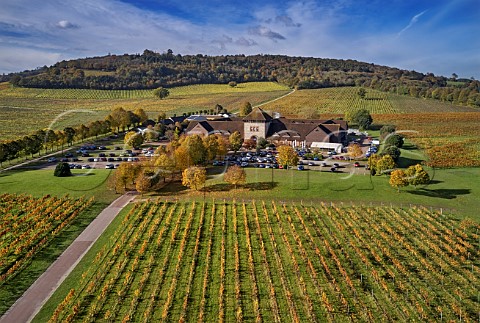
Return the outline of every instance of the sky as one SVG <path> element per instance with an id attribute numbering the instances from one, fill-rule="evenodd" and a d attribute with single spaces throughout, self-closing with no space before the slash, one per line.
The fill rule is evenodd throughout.
<path id="1" fill-rule="evenodd" d="M 460 77 L 480 79 L 480 0 L 308 0 L 302 1 L 252 0 L 137 0 L 0 0 L 0 73 L 16 72 L 52 64 L 64 60 L 112 54 L 141 53 L 146 49 L 162 53 L 171 48 L 175 54 L 227 55 L 232 54 L 271 54 L 355 60 L 450 77 L 454 73 Z"/>

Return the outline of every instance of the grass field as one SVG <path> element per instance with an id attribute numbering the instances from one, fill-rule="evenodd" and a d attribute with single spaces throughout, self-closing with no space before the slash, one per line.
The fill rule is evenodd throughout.
<path id="1" fill-rule="evenodd" d="M 96 321 L 132 321 L 136 322 L 183 321 L 211 322 L 216 321 L 312 322 L 379 321 L 426 321 L 457 320 L 474 321 L 478 319 L 480 275 L 479 224 L 471 221 L 459 221 L 446 215 L 421 208 L 359 207 L 343 207 L 327 204 L 305 205 L 275 201 L 186 203 L 152 201 L 138 204 L 128 212 L 116 218 L 110 235 L 100 241 L 37 317 L 35 322 Z"/>
<path id="2" fill-rule="evenodd" d="M 262 107 L 266 110 L 279 112 L 286 116 L 296 116 L 301 115 L 306 110 L 316 109 L 321 115 L 326 114 L 343 114 L 349 111 L 359 109 L 367 109 L 370 113 L 375 114 L 412 113 L 455 112 L 471 112 L 476 110 L 468 107 L 456 106 L 433 100 L 418 99 L 406 96 L 402 96 L 369 89 L 364 100 L 357 95 L 359 87 L 344 87 L 342 88 L 332 88 L 308 90 L 300 90 L 287 97 L 277 101 L 267 104 Z"/>
<path id="3" fill-rule="evenodd" d="M 480 184 L 475 179 L 480 177 L 480 168 L 442 169 L 428 169 L 432 180 L 431 184 L 417 188 L 411 187 L 403 188 L 400 194 L 388 184 L 388 177 L 351 174 L 346 170 L 342 173 L 337 173 L 314 171 L 281 170 L 246 168 L 247 176 L 247 183 L 244 188 L 234 189 L 223 181 L 223 175 L 219 173 L 221 169 L 216 169 L 214 174 L 210 174 L 206 184 L 206 189 L 198 192 L 186 189 L 180 182 L 173 182 L 152 196 L 162 196 L 166 198 L 190 199 L 203 200 L 204 196 L 208 199 L 226 199 L 231 200 L 240 196 L 247 200 L 258 199 L 315 203 L 333 201 L 337 203 L 354 204 L 405 206 L 410 204 L 451 210 L 463 218 L 468 217 L 480 222 L 480 216 L 477 211 L 480 207 Z"/>
<path id="4" fill-rule="evenodd" d="M 210 110 L 219 104 L 231 111 L 237 110 L 245 100 L 255 105 L 277 98 L 289 92 L 287 87 L 272 82 L 256 83 L 242 83 L 234 88 L 227 85 L 196 85 L 174 88 L 170 89 L 170 96 L 162 100 L 153 97 L 151 90 L 120 90 L 116 91 L 79 89 L 46 89 L 14 88 L 5 83 L 0 88 L 0 138 L 5 139 L 11 139 L 28 134 L 36 130 L 47 127 L 53 122 L 52 128 L 59 129 L 69 126 L 96 120 L 102 119 L 113 109 L 119 107 L 132 111 L 138 108 L 143 108 L 151 118 L 156 118 L 160 112 L 166 112 L 168 116 L 201 110 Z"/>

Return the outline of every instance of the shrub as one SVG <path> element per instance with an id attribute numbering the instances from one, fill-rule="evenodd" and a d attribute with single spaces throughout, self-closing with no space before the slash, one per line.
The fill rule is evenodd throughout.
<path id="1" fill-rule="evenodd" d="M 54 176 L 59 177 L 63 177 L 72 176 L 71 170 L 69 164 L 65 162 L 62 162 L 58 164 L 57 165 L 54 172 Z"/>

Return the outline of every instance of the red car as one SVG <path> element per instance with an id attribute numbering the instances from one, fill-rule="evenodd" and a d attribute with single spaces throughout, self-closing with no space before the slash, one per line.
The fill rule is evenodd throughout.
<path id="1" fill-rule="evenodd" d="M 361 167 L 360 163 L 359 162 L 355 162 L 354 165 L 354 167 Z"/>

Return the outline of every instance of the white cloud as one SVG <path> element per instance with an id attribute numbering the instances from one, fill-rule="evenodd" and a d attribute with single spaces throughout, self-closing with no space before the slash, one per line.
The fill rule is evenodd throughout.
<path id="1" fill-rule="evenodd" d="M 418 22 L 419 18 L 426 13 L 427 10 L 424 11 L 412 17 L 408 25 L 401 30 L 397 35 L 397 36 L 401 36 L 404 32 L 411 28 L 414 24 Z"/>
<path id="2" fill-rule="evenodd" d="M 72 23 L 67 20 L 61 20 L 55 25 L 58 27 L 62 29 L 66 29 L 77 28 L 80 27 Z"/>
<path id="3" fill-rule="evenodd" d="M 0 13 L 0 73 L 20 70 L 52 64 L 59 60 L 108 54 L 139 53 L 146 49 L 162 52 L 169 48 L 180 54 L 195 54 L 199 53 L 212 55 L 241 53 L 246 55 L 262 53 L 335 58 L 348 58 L 426 72 L 428 58 L 435 56 L 438 61 L 446 64 L 445 68 L 460 60 L 446 61 L 434 54 L 444 51 L 450 43 L 446 41 L 448 33 L 435 33 L 427 29 L 427 24 L 417 24 L 425 11 L 415 15 L 400 32 L 391 29 L 373 30 L 366 25 L 365 16 L 350 14 L 349 6 L 357 6 L 357 2 L 346 0 L 337 0 L 322 2 L 309 0 L 267 5 L 256 5 L 256 11 L 243 21 L 230 22 L 229 17 L 224 17 L 219 25 L 215 19 L 207 22 L 194 22 L 157 12 L 150 12 L 116 0 L 46 0 L 42 1 L 20 0 L 2 0 L 2 9 Z M 431 9 L 429 16 L 435 16 L 435 10 Z M 459 68 L 455 73 L 464 75 Z M 470 37 L 477 34 L 474 28 Z M 417 28 L 406 31 L 416 24 Z M 432 65 L 432 72 L 437 73 L 440 69 L 434 70 Z M 466 57 L 460 61 L 468 61 Z"/>

